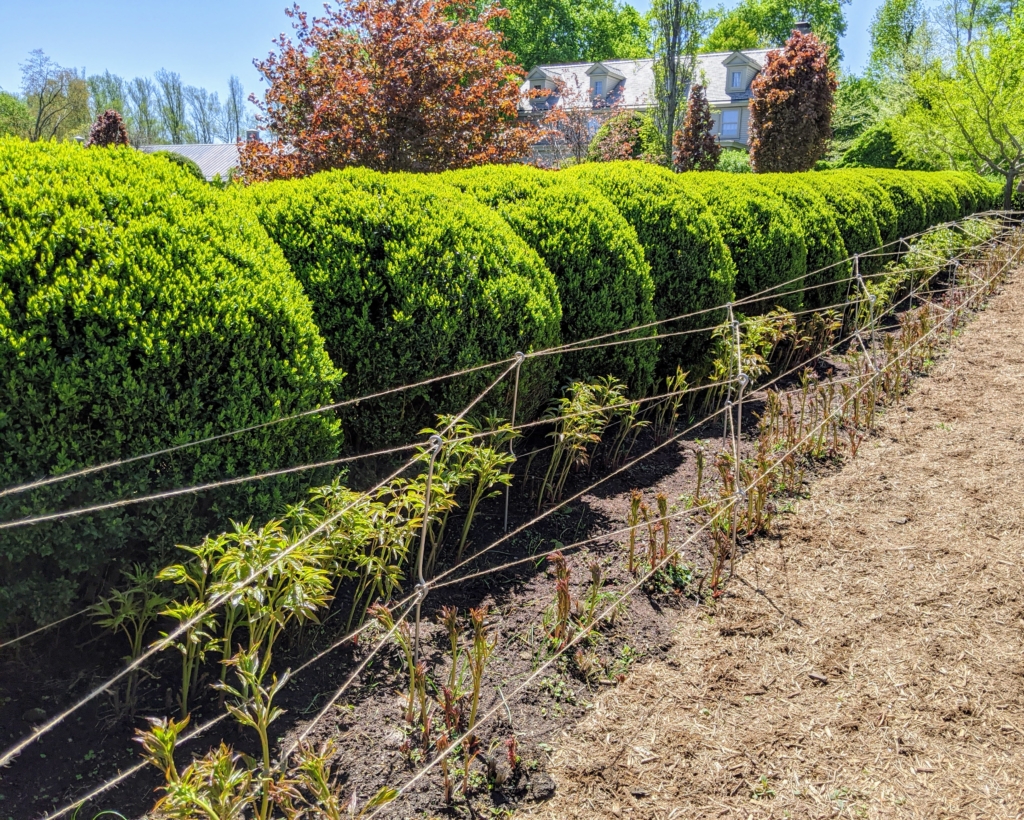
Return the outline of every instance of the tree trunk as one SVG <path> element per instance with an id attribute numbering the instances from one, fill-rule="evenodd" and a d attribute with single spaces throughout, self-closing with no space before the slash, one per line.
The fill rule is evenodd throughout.
<path id="1" fill-rule="evenodd" d="M 1006 175 L 1006 181 L 1004 186 L 1003 199 L 1003 211 L 1009 211 L 1013 209 L 1013 203 L 1014 185 L 1016 174 L 1011 172 Z"/>

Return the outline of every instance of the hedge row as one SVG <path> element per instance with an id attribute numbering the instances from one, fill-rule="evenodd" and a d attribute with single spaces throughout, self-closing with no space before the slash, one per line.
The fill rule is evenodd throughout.
<path id="1" fill-rule="evenodd" d="M 850 255 L 998 203 L 998 187 L 966 174 L 852 170 L 788 175 L 677 174 L 641 162 L 592 164 L 557 173 L 517 167 L 491 167 L 437 176 L 389 175 L 353 170 L 220 193 L 162 159 L 125 149 L 97 150 L 6 140 L 0 144 L 0 482 L 5 487 L 151 451 L 489 362 L 675 316 L 628 344 L 529 360 L 520 373 L 519 420 L 530 418 L 569 380 L 613 374 L 630 384 L 633 395 L 652 389 L 655 375 L 705 366 L 709 334 L 692 332 L 723 320 L 725 303 L 780 285 L 770 298 L 743 305 L 743 312 L 828 305 L 843 296 Z M 114 566 L 136 560 L 160 561 L 174 544 L 191 542 L 235 519 L 268 517 L 319 476 L 304 473 L 196 496 L 1 532 L 0 613 L 45 619 L 65 610 L 85 589 L 101 587 Z M 0 520 L 332 458 L 345 442 L 363 451 L 411 438 L 439 412 L 456 412 L 501 372 L 496 367 L 345 408 L 339 418 L 318 415 L 0 499 Z M 476 412 L 509 415 L 510 379 L 489 395 Z"/>
<path id="2" fill-rule="evenodd" d="M 570 177 L 525 166 L 491 166 L 444 174 L 443 179 L 498 213 L 526 243 L 538 253 L 554 277 L 561 308 L 561 335 L 564 340 L 588 339 L 629 327 L 648 325 L 654 321 L 654 280 L 635 230 L 607 198 Z M 649 341 L 562 356 L 558 381 L 614 375 L 635 391 L 647 392 L 653 385 L 658 353 L 657 343 Z M 651 327 L 641 335 L 650 336 L 656 331 Z"/>
<path id="3" fill-rule="evenodd" d="M 0 487 L 7 487 L 259 423 L 329 402 L 342 375 L 327 356 L 309 301 L 278 248 L 248 211 L 168 162 L 128 149 L 82 149 L 75 146 L 4 139 L 0 141 Z M 85 585 L 99 587 L 112 563 L 167 556 L 178 543 L 195 543 L 212 529 L 223 529 L 232 517 L 267 517 L 295 499 L 315 476 L 306 474 L 241 485 L 224 491 L 0 531 L 0 620 L 28 615 L 43 621 L 73 605 Z M 0 498 L 0 521 L 211 481 L 335 457 L 342 442 L 338 422 L 320 415 Z"/>
<path id="4" fill-rule="evenodd" d="M 310 298 L 331 359 L 348 374 L 336 396 L 341 401 L 510 357 L 517 349 L 527 352 L 559 345 L 562 314 L 555 278 L 542 261 L 495 212 L 453 187 L 423 176 L 383 174 L 357 169 L 324 173 L 306 179 L 257 185 L 236 194 L 251 208 L 282 251 Z M 436 412 L 459 409 L 499 374 L 495 368 L 388 396 L 385 401 L 363 404 L 342 414 L 347 434 L 364 449 L 408 440 L 434 421 Z M 526 416 L 549 398 L 556 359 L 544 358 L 523 369 L 519 400 Z M 508 405 L 505 385 L 481 409 Z"/>

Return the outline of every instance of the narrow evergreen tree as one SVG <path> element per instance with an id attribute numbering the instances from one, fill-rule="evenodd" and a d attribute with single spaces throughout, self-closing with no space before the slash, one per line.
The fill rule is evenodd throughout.
<path id="1" fill-rule="evenodd" d="M 700 171 L 711 171 L 716 169 L 722 149 L 716 138 L 712 135 L 713 121 L 705 90 L 702 84 L 694 84 L 691 89 L 688 106 L 682 129 L 676 131 L 673 141 L 674 156 L 673 167 L 678 172 L 695 170 Z"/>
<path id="2" fill-rule="evenodd" d="M 109 109 L 98 116 L 90 131 L 87 146 L 94 147 L 127 146 L 130 142 L 126 127 L 120 115 L 116 110 Z"/>
<path id="3" fill-rule="evenodd" d="M 832 135 L 831 122 L 837 85 L 834 74 L 829 67 L 829 49 L 817 36 L 794 31 L 783 49 L 769 52 L 766 66 L 750 85 L 754 98 L 750 104 L 750 154 L 752 167 L 757 172 L 793 172 L 810 170 L 825 154 Z"/>

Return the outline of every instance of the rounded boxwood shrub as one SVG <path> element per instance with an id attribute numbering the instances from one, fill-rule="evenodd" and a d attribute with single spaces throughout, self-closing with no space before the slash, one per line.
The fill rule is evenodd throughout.
<path id="1" fill-rule="evenodd" d="M 328 403 L 340 375 L 329 360 L 306 298 L 279 251 L 250 213 L 168 163 L 125 147 L 86 151 L 74 145 L 0 140 L 0 486 L 6 487 L 138 455 L 268 421 Z M 86 587 L 95 589 L 122 564 L 162 561 L 177 543 L 193 543 L 232 520 L 267 517 L 300 497 L 316 475 L 301 473 L 230 488 L 1 531 L 0 551 L 0 621 L 29 615 L 43 621 L 64 612 Z M 337 422 L 322 414 L 0 498 L 0 520 L 9 520 L 332 458 L 341 443 Z"/>
<path id="2" fill-rule="evenodd" d="M 253 185 L 237 194 L 248 204 L 282 250 L 313 303 L 315 315 L 333 362 L 348 373 L 337 396 L 342 400 L 509 358 L 518 350 L 525 352 L 559 345 L 561 316 L 555 279 L 538 257 L 497 214 L 434 176 L 386 175 L 363 169 L 326 172 L 303 179 Z M 435 424 L 435 414 L 458 412 L 500 373 L 497 367 L 396 394 L 344 410 L 346 436 L 367 448 L 411 439 L 422 427 Z M 528 361 L 521 370 L 519 409 L 526 418 L 551 396 L 558 361 L 550 356 Z M 479 417 L 489 410 L 508 419 L 513 381 L 509 379 L 474 411 Z"/>
<path id="3" fill-rule="evenodd" d="M 873 213 L 878 224 L 880 237 L 884 246 L 899 238 L 898 227 L 898 214 L 894 202 L 883 187 L 869 175 L 859 171 L 843 170 L 836 170 L 827 175 L 834 179 L 841 179 L 848 185 L 866 197 L 872 205 Z"/>
<path id="4" fill-rule="evenodd" d="M 917 186 L 925 202 L 926 212 L 926 225 L 930 227 L 957 220 L 960 215 L 961 203 L 956 193 L 945 181 L 943 172 L 906 172 L 906 177 Z"/>
<path id="5" fill-rule="evenodd" d="M 916 184 L 905 173 L 880 169 L 864 169 L 859 172 L 876 182 L 885 189 L 893 203 L 897 214 L 896 233 L 899 238 L 906 237 L 924 230 L 927 226 L 927 214 L 925 200 Z"/>
<path id="6" fill-rule="evenodd" d="M 831 172 L 803 174 L 799 176 L 814 188 L 828 203 L 832 209 L 848 256 L 870 253 L 877 250 L 883 244 L 871 200 Z M 885 261 L 882 257 L 875 255 L 859 259 L 858 268 L 863 275 L 880 271 Z"/>
<path id="7" fill-rule="evenodd" d="M 767 311 L 777 306 L 798 310 L 802 303 L 800 294 L 794 292 L 803 286 L 796 279 L 807 272 L 807 249 L 800 220 L 782 197 L 754 181 L 757 175 L 743 176 L 720 172 L 679 174 L 674 177 L 681 188 L 705 197 L 718 224 L 736 267 L 735 298 L 740 299 L 784 283 L 792 283 L 773 291 L 766 299 L 743 305 L 744 312 L 750 314 Z"/>
<path id="8" fill-rule="evenodd" d="M 605 196 L 635 230 L 649 264 L 654 283 L 654 310 L 658 321 L 724 305 L 733 298 L 735 268 L 717 223 L 703 198 L 680 188 L 672 172 L 645 162 L 587 163 L 559 173 L 586 183 Z M 660 370 L 662 374 L 675 372 L 677 365 L 687 369 L 698 369 L 706 363 L 710 337 L 707 333 L 671 336 L 661 340 Z M 710 326 L 722 321 L 726 315 L 723 308 L 700 315 L 659 326 L 659 334 L 667 334 Z"/>
<path id="9" fill-rule="evenodd" d="M 811 308 L 830 306 L 842 299 L 846 291 L 846 283 L 830 284 L 849 278 L 851 267 L 832 207 L 809 183 L 793 174 L 758 174 L 751 179 L 754 184 L 759 184 L 783 198 L 800 220 L 807 249 L 807 275 L 799 286 L 807 289 L 802 295 L 804 306 Z"/>
<path id="10" fill-rule="evenodd" d="M 152 156 L 163 158 L 180 168 L 197 180 L 201 182 L 207 182 L 206 178 L 200 167 L 196 162 L 189 158 L 176 152 L 165 150 L 161 150 L 152 153 Z"/>
<path id="11" fill-rule="evenodd" d="M 991 209 L 992 187 L 977 174 L 966 172 L 947 172 L 944 176 L 945 180 L 959 196 L 961 204 L 961 216 L 967 216 L 982 211 Z"/>
<path id="12" fill-rule="evenodd" d="M 634 229 L 623 218 L 612 203 L 591 188 L 563 174 L 519 165 L 482 167 L 446 173 L 441 178 L 496 211 L 539 254 L 556 280 L 561 308 L 562 343 L 595 337 L 625 328 L 640 326 L 654 321 L 654 286 L 649 267 Z M 597 348 L 588 352 L 563 355 L 559 381 L 586 380 L 611 374 L 626 382 L 634 394 L 645 393 L 652 387 L 659 345 L 652 341 Z M 649 328 L 640 335 L 653 336 L 657 328 Z"/>

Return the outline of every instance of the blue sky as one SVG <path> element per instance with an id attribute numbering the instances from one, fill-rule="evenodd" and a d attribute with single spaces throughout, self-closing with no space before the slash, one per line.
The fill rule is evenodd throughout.
<path id="1" fill-rule="evenodd" d="M 0 0 L 0 89 L 17 90 L 20 86 L 20 65 L 32 49 L 41 48 L 58 63 L 98 74 L 105 69 L 126 77 L 151 75 L 162 67 L 180 73 L 184 82 L 224 94 L 230 75 L 239 75 L 248 93 L 262 87 L 251 60 L 264 57 L 272 48 L 272 39 L 284 31 L 290 31 L 290 20 L 283 14 L 289 0 L 73 0 Z M 850 29 L 842 42 L 846 68 L 857 72 L 863 67 L 869 46 L 867 31 L 870 20 L 882 0 L 854 0 L 846 9 Z M 303 6 L 313 12 L 321 8 L 321 0 L 307 0 Z M 650 0 L 634 0 L 634 5 L 645 11 Z"/>

